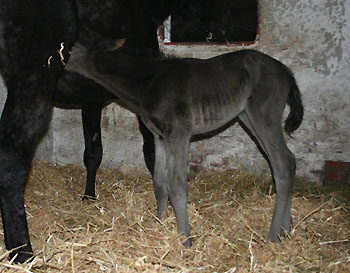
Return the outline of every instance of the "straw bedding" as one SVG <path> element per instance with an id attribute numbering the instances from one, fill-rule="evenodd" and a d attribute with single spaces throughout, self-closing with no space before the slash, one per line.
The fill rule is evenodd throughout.
<path id="1" fill-rule="evenodd" d="M 147 173 L 136 173 L 124 174 L 117 170 L 109 170 L 99 171 L 97 178 L 98 201 L 81 201 L 85 182 L 85 170 L 75 166 L 56 167 L 35 160 L 26 189 L 26 209 L 35 259 L 25 265 L 17 265 L 8 260 L 3 241 L 2 226 L 0 237 L 0 272 L 350 272 L 350 227 L 349 206 L 334 195 L 331 190 L 324 192 L 320 186 L 306 186 L 304 181 L 297 182 L 293 200 L 293 230 L 281 244 L 272 244 L 265 240 L 271 219 L 275 197 L 269 176 L 263 177 L 256 177 L 240 171 L 212 172 L 197 175 L 189 180 L 189 201 L 188 206 L 191 229 L 194 243 L 193 248 L 185 249 L 181 243 L 184 238 L 177 234 L 174 211 L 169 206 L 168 217 L 160 221 L 155 218 L 156 206 L 151 178 Z M 344 193 L 349 195 L 349 188 L 344 187 L 340 192 L 344 198 Z"/>

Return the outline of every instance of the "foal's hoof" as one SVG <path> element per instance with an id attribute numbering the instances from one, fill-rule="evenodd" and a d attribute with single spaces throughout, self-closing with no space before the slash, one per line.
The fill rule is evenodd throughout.
<path id="1" fill-rule="evenodd" d="M 183 244 L 186 248 L 188 248 L 192 246 L 192 240 L 188 238 Z"/>
<path id="2" fill-rule="evenodd" d="M 267 239 L 269 242 L 274 243 L 279 243 L 281 242 L 281 238 L 284 238 L 285 236 L 284 232 L 279 233 L 281 234 L 276 235 L 268 234 Z"/>
<path id="3" fill-rule="evenodd" d="M 271 238 L 268 237 L 267 240 L 268 241 L 272 243 L 280 243 L 281 241 L 281 239 L 279 237 Z"/>
<path id="4" fill-rule="evenodd" d="M 97 200 L 96 196 L 84 195 L 82 199 L 82 201 L 89 200 L 97 201 L 95 200 Z"/>
<path id="5" fill-rule="evenodd" d="M 165 218 L 168 217 L 168 214 L 166 209 L 164 212 L 157 212 L 157 217 L 160 221 L 161 220 Z"/>

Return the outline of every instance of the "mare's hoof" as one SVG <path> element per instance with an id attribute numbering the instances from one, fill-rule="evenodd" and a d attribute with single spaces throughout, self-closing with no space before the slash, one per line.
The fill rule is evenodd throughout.
<path id="1" fill-rule="evenodd" d="M 96 196 L 84 195 L 82 199 L 82 201 L 89 200 L 97 201 L 95 200 L 97 200 Z"/>
<path id="2" fill-rule="evenodd" d="M 28 262 L 33 258 L 33 254 L 30 250 L 30 252 L 26 252 L 22 250 L 22 251 L 17 252 L 17 251 L 12 252 L 9 256 L 10 260 L 12 260 L 15 256 L 14 263 L 24 263 L 28 261 Z"/>

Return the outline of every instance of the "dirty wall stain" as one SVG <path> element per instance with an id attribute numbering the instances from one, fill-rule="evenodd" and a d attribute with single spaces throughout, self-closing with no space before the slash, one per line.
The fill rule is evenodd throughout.
<path id="1" fill-rule="evenodd" d="M 276 49 L 281 51 L 281 55 L 288 55 L 288 58 L 293 60 L 292 66 L 305 66 L 310 67 L 326 76 L 338 74 L 343 57 L 343 43 L 345 39 L 343 32 L 343 25 L 347 23 L 345 16 L 345 4 L 346 0 L 323 0 L 315 1 L 311 0 L 285 1 L 271 1 L 263 0 L 260 5 L 260 16 L 263 16 L 261 30 L 262 41 L 266 41 L 266 45 L 262 42 L 261 48 L 267 52 L 272 52 Z M 274 46 L 271 48 L 271 42 Z"/>

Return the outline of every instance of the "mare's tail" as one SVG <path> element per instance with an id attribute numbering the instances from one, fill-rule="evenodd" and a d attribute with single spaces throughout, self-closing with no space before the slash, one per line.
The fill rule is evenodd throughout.
<path id="1" fill-rule="evenodd" d="M 288 135 L 289 135 L 299 127 L 302 121 L 304 113 L 304 110 L 301 97 L 301 94 L 295 80 L 293 76 L 293 82 L 290 89 L 287 100 L 287 103 L 290 107 L 290 112 L 285 122 L 285 124 L 284 128 Z"/>

